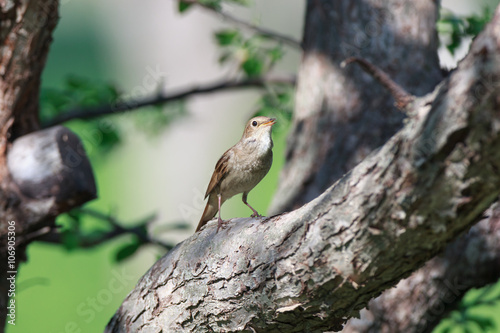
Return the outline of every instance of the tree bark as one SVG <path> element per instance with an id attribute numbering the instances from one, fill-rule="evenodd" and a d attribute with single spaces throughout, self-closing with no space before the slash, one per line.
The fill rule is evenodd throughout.
<path id="1" fill-rule="evenodd" d="M 400 125 L 400 117 L 391 105 L 392 99 L 371 79 L 357 69 L 341 70 L 338 65 L 348 57 L 355 56 L 370 60 L 412 93 L 419 95 L 429 91 L 440 80 L 439 65 L 437 58 L 438 41 L 435 29 L 435 23 L 438 13 L 438 4 L 433 1 L 336 1 L 308 1 L 304 38 L 305 53 L 298 79 L 297 104 L 287 149 L 287 161 L 281 175 L 279 187 L 269 211 L 276 213 L 295 208 L 310 200 L 332 183 L 370 152 L 388 139 Z M 369 310 L 364 310 L 362 321 L 354 320 L 356 331 L 363 332 L 383 330 L 390 331 L 419 332 L 431 329 L 440 320 L 434 307 L 443 305 L 436 302 L 435 297 L 423 297 L 416 302 L 414 293 L 406 287 L 387 291 L 388 295 L 372 301 Z M 457 253 L 447 250 L 445 256 L 434 260 L 406 281 L 400 283 L 424 290 L 431 293 L 441 288 L 440 281 L 453 281 L 455 271 L 450 272 L 450 267 L 459 267 L 469 275 L 467 281 L 462 281 L 462 288 L 457 291 L 456 302 L 468 290 L 499 279 L 500 275 L 495 265 L 485 265 L 475 269 L 487 259 L 477 256 L 477 264 L 469 258 L 457 266 L 457 258 L 463 258 L 464 252 L 458 251 L 464 243 L 458 240 L 456 245 L 450 245 L 450 249 L 456 249 Z M 477 244 L 485 239 L 481 232 L 471 232 L 466 238 L 473 244 Z M 491 249 L 487 252 L 489 262 L 500 262 L 500 256 L 490 254 L 499 253 Z M 481 230 L 495 230 L 495 224 L 489 220 Z M 438 312 L 442 316 L 455 304 L 446 302 L 446 311 Z M 435 279 L 422 281 L 421 276 L 428 276 L 432 273 Z M 487 89 L 491 83 L 487 82 L 476 89 Z M 395 302 L 399 304 L 397 312 L 393 311 Z M 500 235 L 495 242 L 500 243 Z"/>
<path id="2" fill-rule="evenodd" d="M 25 259 L 25 248 L 34 236 L 51 229 L 57 215 L 96 197 L 95 183 L 89 161 L 77 136 L 63 127 L 55 127 L 40 132 L 38 119 L 40 79 L 52 38 L 52 34 L 58 19 L 58 0 L 12 1 L 0 1 L 0 186 L 0 286 L 0 332 L 4 331 L 8 309 L 9 320 L 15 320 L 15 279 L 19 262 Z"/>
<path id="3" fill-rule="evenodd" d="M 489 216 L 471 228 L 467 234 L 463 235 L 447 247 L 443 254 L 431 260 L 407 279 L 401 281 L 395 288 L 387 290 L 379 297 L 369 302 L 368 309 L 361 310 L 360 319 L 351 319 L 343 332 L 349 333 L 388 332 L 431 332 L 434 328 L 449 311 L 454 309 L 466 291 L 472 288 L 477 288 L 497 281 L 500 274 L 500 213 L 500 207 L 497 202 L 488 212 Z"/>
<path id="4" fill-rule="evenodd" d="M 224 331 L 290 332 L 340 330 L 347 320 L 358 313 L 370 300 L 412 273 L 445 248 L 446 244 L 471 227 L 500 193 L 500 115 L 499 108 L 500 48 L 500 13 L 498 9 L 492 22 L 475 40 L 468 55 L 455 72 L 430 94 L 416 99 L 411 106 L 414 116 L 388 142 L 312 201 L 291 212 L 269 218 L 237 219 L 224 230 L 216 233 L 215 223 L 209 223 L 206 228 L 180 244 L 160 260 L 144 275 L 108 324 L 105 332 Z"/>
<path id="5" fill-rule="evenodd" d="M 414 95 L 422 95 L 431 91 L 442 78 L 437 53 L 439 43 L 435 27 L 438 11 L 438 3 L 431 0 L 410 1 L 402 0 L 381 1 L 377 0 L 334 1 L 330 0 L 310 0 L 307 4 L 303 45 L 304 53 L 299 72 L 293 123 L 287 144 L 286 162 L 281 174 L 279 185 L 269 212 L 273 214 L 294 209 L 315 198 L 374 150 L 382 145 L 401 127 L 404 115 L 393 106 L 394 100 L 373 78 L 354 65 L 341 70 L 340 63 L 351 56 L 365 59 L 383 70 L 398 83 Z"/>

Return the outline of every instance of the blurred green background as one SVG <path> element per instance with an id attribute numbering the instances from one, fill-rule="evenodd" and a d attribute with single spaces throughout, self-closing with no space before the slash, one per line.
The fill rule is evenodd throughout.
<path id="1" fill-rule="evenodd" d="M 224 151 L 239 140 L 245 123 L 261 105 L 257 90 L 247 90 L 195 97 L 188 102 L 182 115 L 167 120 L 157 135 L 151 135 L 151 123 L 158 119 L 129 114 L 111 116 L 122 141 L 113 149 L 102 149 L 102 142 L 109 139 L 94 131 L 95 123 L 91 126 L 81 120 L 66 124 L 82 138 L 94 168 L 99 198 L 85 206 L 115 216 L 122 222 L 130 225 L 150 214 L 157 213 L 158 217 L 152 227 L 153 233 L 163 240 L 174 244 L 189 236 L 193 232 L 204 205 L 200 198 L 204 193 L 216 161 Z M 152 1 L 146 9 L 142 3 L 115 0 L 102 3 L 95 0 L 85 2 L 71 0 L 62 2 L 61 14 L 42 82 L 44 89 L 64 89 L 69 75 L 87 78 L 92 81 L 115 84 L 123 89 L 120 93 L 128 97 L 138 97 L 151 91 L 151 83 L 146 78 L 156 71 L 168 89 L 177 89 L 202 82 L 210 82 L 235 69 L 218 65 L 220 53 L 212 35 L 214 30 L 224 27 L 214 15 L 198 10 L 182 15 L 178 13 L 174 2 Z M 116 254 L 123 245 L 133 241 L 133 236 L 123 236 L 90 249 L 80 249 L 36 242 L 28 247 L 28 261 L 19 266 L 16 325 L 7 325 L 7 332 L 101 332 L 122 301 L 138 280 L 165 250 L 161 247 L 148 245 L 124 261 L 116 262 Z M 300 39 L 303 21 L 304 2 L 284 0 L 268 2 L 261 0 L 253 2 L 249 10 L 231 7 L 232 13 L 245 16 L 249 20 Z M 249 202 L 261 213 L 266 211 L 276 187 L 283 162 L 288 123 L 284 117 L 272 135 L 275 145 L 273 166 L 269 174 L 249 195 Z M 500 332 L 500 306 L 497 302 L 460 312 L 441 324 L 435 331 L 463 332 L 465 326 L 454 325 L 467 315 L 486 316 L 495 326 L 477 327 L 472 323 L 470 332 Z M 249 216 L 251 212 L 237 196 L 224 204 L 223 217 Z M 295 73 L 300 60 L 300 52 L 287 49 L 284 58 L 275 66 L 282 72 Z M 169 232 L 163 230 L 162 224 L 180 221 L 191 222 L 192 229 Z M 89 231 L 110 228 L 101 221 L 86 217 L 81 227 Z M 472 1 L 459 1 L 447 6 L 465 13 L 475 10 L 485 3 L 467 7 Z M 450 63 L 467 51 L 464 45 L 454 56 L 444 50 L 439 52 Z M 476 291 L 469 294 L 466 302 L 481 296 L 481 292 Z M 284 5 L 289 13 L 288 17 L 278 14 Z M 488 295 L 499 295 L 500 291 L 498 284 Z M 67 217 L 61 217 L 57 223 L 68 226 Z M 136 124 L 146 123 L 145 129 Z"/>

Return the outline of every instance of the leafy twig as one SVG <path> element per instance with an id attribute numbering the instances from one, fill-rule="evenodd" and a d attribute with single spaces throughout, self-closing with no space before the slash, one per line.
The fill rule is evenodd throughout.
<path id="1" fill-rule="evenodd" d="M 138 237 L 142 242 L 161 246 L 168 250 L 169 250 L 174 246 L 171 244 L 165 243 L 150 236 L 147 231 L 146 226 L 154 220 L 155 220 L 156 216 L 151 216 L 143 220 L 138 224 L 132 227 L 124 227 L 122 223 L 117 220 L 114 216 L 108 215 L 98 211 L 86 208 L 80 208 L 79 211 L 84 214 L 106 222 L 113 228 L 109 231 L 105 232 L 96 237 L 78 237 L 78 247 L 83 248 L 90 248 L 96 246 L 120 236 L 127 234 L 132 234 Z M 64 244 L 64 235 L 60 232 L 59 228 L 52 228 L 45 233 L 46 234 L 37 235 L 36 240 L 48 243 L 60 244 Z"/>
<path id="2" fill-rule="evenodd" d="M 269 77 L 257 78 L 242 80 L 224 80 L 207 85 L 187 89 L 172 93 L 168 93 L 160 91 L 150 96 L 139 99 L 123 101 L 117 101 L 113 104 L 109 104 L 88 108 L 76 108 L 56 116 L 50 120 L 43 124 L 44 129 L 74 119 L 88 119 L 118 113 L 131 111 L 142 107 L 162 104 L 173 101 L 189 97 L 192 95 L 209 93 L 217 91 L 243 88 L 254 87 L 262 88 L 269 84 L 295 84 L 295 77 L 291 77 L 273 78 Z"/>
<path id="3" fill-rule="evenodd" d="M 183 3 L 188 4 L 195 4 L 200 6 L 219 15 L 224 19 L 247 29 L 254 31 L 259 34 L 266 37 L 271 38 L 277 41 L 282 42 L 292 47 L 302 49 L 302 43 L 290 37 L 255 25 L 224 12 L 218 8 L 201 2 L 197 0 L 182 0 Z"/>

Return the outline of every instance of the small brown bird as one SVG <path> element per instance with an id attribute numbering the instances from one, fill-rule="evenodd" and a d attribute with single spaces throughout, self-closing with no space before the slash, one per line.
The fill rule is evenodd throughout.
<path id="1" fill-rule="evenodd" d="M 252 217 L 260 216 L 256 210 L 247 202 L 248 193 L 261 181 L 268 172 L 272 163 L 272 151 L 273 143 L 271 135 L 272 125 L 276 122 L 276 118 L 271 118 L 261 116 L 250 119 L 247 123 L 242 137 L 239 142 L 225 152 L 217 163 L 206 192 L 205 199 L 208 195 L 208 201 L 196 230 L 198 231 L 219 212 L 217 232 L 224 222 L 221 218 L 220 213 L 221 205 L 227 200 L 237 194 L 243 193 L 242 200 L 253 212 Z"/>

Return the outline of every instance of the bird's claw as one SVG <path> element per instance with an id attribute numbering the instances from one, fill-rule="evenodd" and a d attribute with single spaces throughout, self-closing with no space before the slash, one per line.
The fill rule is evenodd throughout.
<path id="1" fill-rule="evenodd" d="M 218 224 L 216 233 L 218 232 L 220 228 L 224 228 L 227 223 L 227 221 L 225 221 L 220 218 L 218 218 Z"/>

